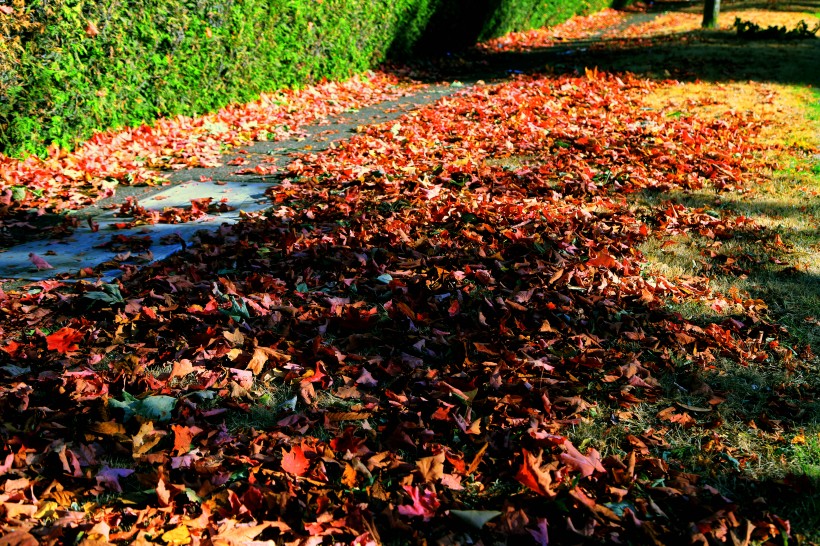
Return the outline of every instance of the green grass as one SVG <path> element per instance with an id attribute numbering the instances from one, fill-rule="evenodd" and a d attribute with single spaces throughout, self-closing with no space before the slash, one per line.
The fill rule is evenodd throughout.
<path id="1" fill-rule="evenodd" d="M 762 229 L 734 233 L 732 238 L 712 247 L 714 258 L 709 250 L 714 240 L 692 233 L 650 239 L 640 246 L 646 260 L 646 276 L 662 275 L 670 279 L 695 276 L 706 277 L 715 295 L 738 294 L 746 298 L 761 299 L 769 306 L 762 318 L 779 324 L 790 333 L 777 349 L 777 356 L 764 362 L 744 365 L 720 358 L 707 370 L 681 361 L 674 370 L 667 370 L 661 381 L 665 391 L 658 405 L 644 405 L 632 413 L 637 431 L 649 426 L 670 426 L 657 421 L 657 411 L 677 402 L 708 407 L 705 391 L 726 398 L 709 413 L 710 421 L 721 421 L 718 427 L 673 428 L 666 436 L 670 456 L 687 471 L 704 476 L 729 497 L 745 503 L 761 499 L 770 510 L 792 521 L 793 528 L 809 541 L 820 541 L 820 502 L 816 493 L 820 484 L 820 403 L 810 394 L 820 391 L 820 359 L 811 355 L 820 353 L 820 159 L 817 155 L 820 132 L 820 90 L 795 85 L 785 91 L 786 97 L 797 103 L 803 120 L 795 119 L 795 130 L 779 134 L 784 150 L 771 152 L 779 165 L 765 179 L 741 192 L 716 193 L 711 187 L 699 191 L 645 192 L 635 196 L 632 205 L 649 220 L 668 200 L 719 217 L 742 215 L 753 219 Z M 708 301 L 687 299 L 667 302 L 665 307 L 698 324 L 721 322 L 735 313 L 731 305 L 717 312 Z M 708 438 L 718 438 L 726 451 L 709 451 Z M 787 494 L 796 482 L 804 494 Z M 735 260 L 736 269 L 726 267 L 726 256 Z"/>

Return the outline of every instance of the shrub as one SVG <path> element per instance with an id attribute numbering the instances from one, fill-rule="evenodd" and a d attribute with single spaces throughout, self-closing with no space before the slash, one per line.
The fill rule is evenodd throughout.
<path id="1" fill-rule="evenodd" d="M 101 129 L 137 124 L 164 116 L 193 115 L 217 109 L 232 102 L 246 102 L 257 98 L 261 92 L 302 85 L 322 79 L 342 79 L 373 66 L 390 56 L 399 58 L 421 51 L 447 50 L 512 30 L 559 22 L 575 13 L 601 8 L 600 0 L 518 0 L 16 0 L 0 0 L 0 150 L 7 154 L 40 153 L 52 142 L 68 149 Z"/>

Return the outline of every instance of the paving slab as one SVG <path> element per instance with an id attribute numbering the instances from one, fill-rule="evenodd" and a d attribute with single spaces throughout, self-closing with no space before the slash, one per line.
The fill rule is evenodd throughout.
<path id="1" fill-rule="evenodd" d="M 157 224 L 149 226 L 139 226 L 129 229 L 111 229 L 111 225 L 101 224 L 97 233 L 88 228 L 80 228 L 69 237 L 35 241 L 19 246 L 0 254 L 0 268 L 3 278 L 13 279 L 44 280 L 63 273 L 75 273 L 84 268 L 105 265 L 103 273 L 99 277 L 108 282 L 121 274 L 120 264 L 138 265 L 166 258 L 181 249 L 184 241 L 190 241 L 194 234 L 203 229 L 213 229 L 226 222 L 224 218 L 211 217 L 181 224 Z M 38 269 L 30 258 L 31 254 L 43 259 L 52 267 L 48 269 Z"/>
<path id="2" fill-rule="evenodd" d="M 210 197 L 215 202 L 223 203 L 234 209 L 240 209 L 248 212 L 262 210 L 269 201 L 265 196 L 265 190 L 270 187 L 270 183 L 253 182 L 216 181 L 188 181 L 175 185 L 137 201 L 139 205 L 150 210 L 160 210 L 170 207 L 186 207 L 191 205 L 191 201 L 205 197 Z M 109 211 L 102 214 L 97 218 L 107 218 L 116 216 L 116 211 Z"/>

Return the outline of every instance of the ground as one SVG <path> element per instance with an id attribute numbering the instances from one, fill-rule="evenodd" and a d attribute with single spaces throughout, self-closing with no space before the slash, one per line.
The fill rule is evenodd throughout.
<path id="1" fill-rule="evenodd" d="M 55 542 L 373 544 L 552 543 L 719 544 L 817 542 L 820 465 L 820 408 L 818 403 L 820 120 L 815 26 L 820 4 L 725 4 L 719 31 L 701 31 L 696 7 L 657 4 L 649 15 L 611 11 L 483 44 L 464 55 L 268 98 L 203 120 L 169 120 L 149 129 L 106 134 L 74 153 L 55 151 L 49 159 L 3 160 L 7 224 L 29 222 L 44 240 L 93 228 L 93 223 L 41 221 L 66 204 L 87 205 L 126 183 L 156 180 L 149 167 L 209 165 L 254 138 L 283 139 L 327 116 L 423 89 L 427 82 L 448 78 L 443 98 L 365 125 L 323 149 L 301 148 L 268 172 L 266 211 L 236 213 L 234 223 L 171 242 L 177 252 L 162 261 L 135 260 L 155 247 L 150 226 L 216 214 L 206 202 L 153 213 L 132 199 L 114 208 L 124 231 L 111 231 L 122 259 L 36 282 L 8 281 L 1 292 L 0 403 L 5 420 L 0 438 L 0 544 Z M 33 254 L 30 275 L 51 271 Z"/>

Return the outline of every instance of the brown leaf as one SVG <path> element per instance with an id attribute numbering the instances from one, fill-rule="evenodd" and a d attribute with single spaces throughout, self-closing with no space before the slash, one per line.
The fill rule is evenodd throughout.
<path id="1" fill-rule="evenodd" d="M 235 526 L 226 525 L 227 528 L 212 538 L 212 542 L 213 546 L 243 546 L 251 542 L 266 529 L 272 526 L 276 527 L 282 532 L 289 531 L 290 527 L 283 523 L 277 522 L 266 522 L 256 525 L 252 523 L 235 523 Z"/>
<path id="2" fill-rule="evenodd" d="M 556 464 L 552 463 L 542 467 L 543 459 L 543 451 L 536 457 L 531 454 L 526 450 L 522 449 L 523 460 L 521 466 L 515 477 L 520 483 L 539 494 L 548 498 L 554 498 L 557 494 L 553 489 L 553 479 L 551 472 L 555 470 Z"/>
<path id="3" fill-rule="evenodd" d="M 485 443 L 479 450 L 474 457 L 472 461 L 469 466 L 466 470 L 465 474 L 468 476 L 473 474 L 477 469 L 482 460 L 484 455 L 486 452 L 489 445 L 488 443 Z"/>
<path id="4" fill-rule="evenodd" d="M 332 412 L 325 414 L 325 415 L 329 422 L 349 421 L 362 420 L 370 418 L 372 414 L 367 412 Z"/>
<path id="5" fill-rule="evenodd" d="M 444 468 L 443 464 L 445 460 L 445 454 L 442 450 L 438 455 L 417 459 L 416 465 L 420 475 L 425 482 L 433 482 L 438 480 L 442 477 Z"/>
<path id="6" fill-rule="evenodd" d="M 560 454 L 561 460 L 570 467 L 580 472 L 582 478 L 590 476 L 595 472 L 605 473 L 606 471 L 601 464 L 600 454 L 594 449 L 589 449 L 589 455 L 583 455 L 575 448 L 568 439 L 562 446 L 567 452 Z"/>
<path id="7" fill-rule="evenodd" d="M 165 431 L 158 431 L 154 429 L 153 422 L 149 421 L 141 424 L 140 428 L 137 434 L 132 437 L 133 458 L 137 458 L 149 452 L 152 448 L 158 444 L 166 433 Z"/>
<path id="8" fill-rule="evenodd" d="M 258 375 L 263 369 L 268 360 L 273 360 L 279 364 L 289 362 L 291 359 L 290 355 L 285 354 L 273 349 L 266 347 L 255 347 L 252 357 L 246 368 L 253 371 L 254 375 Z"/>
<path id="9" fill-rule="evenodd" d="M 113 420 L 111 421 L 100 422 L 90 425 L 90 430 L 99 434 L 111 436 L 116 436 L 125 435 L 126 431 L 125 426 Z"/>
<path id="10" fill-rule="evenodd" d="M 227 331 L 223 331 L 223 337 L 228 341 L 234 346 L 242 346 L 245 341 L 245 337 L 238 327 L 233 332 Z"/>
<path id="11" fill-rule="evenodd" d="M 16 530 L 2 536 L 0 536 L 0 546 L 39 546 L 40 542 L 31 534 L 26 530 Z M 18 513 L 13 515 L 8 512 L 5 515 L 10 518 L 16 519 L 19 515 Z M 11 503 L 2 503 L 3 507 Z M 1 8 L 6 6 L 0 6 Z"/>

